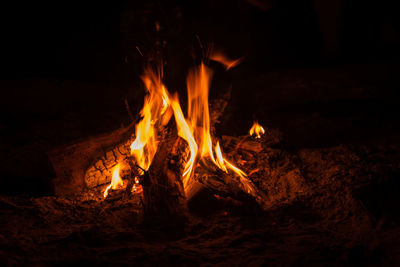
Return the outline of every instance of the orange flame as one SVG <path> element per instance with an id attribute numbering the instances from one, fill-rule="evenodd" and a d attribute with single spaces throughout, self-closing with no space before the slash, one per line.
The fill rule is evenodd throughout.
<path id="1" fill-rule="evenodd" d="M 256 138 L 261 138 L 261 135 L 265 133 L 265 131 L 263 127 L 259 124 L 257 123 L 259 122 L 255 121 L 249 132 L 250 136 L 256 135 Z"/>
<path id="2" fill-rule="evenodd" d="M 215 149 L 217 157 L 217 166 L 225 172 L 228 172 L 226 167 L 225 165 L 225 161 L 222 155 L 221 149 L 219 143 L 219 141 L 218 141 Z"/>
<path id="3" fill-rule="evenodd" d="M 160 69 L 157 74 L 152 68 L 147 68 L 142 78 L 148 92 L 148 95 L 145 96 L 144 105 L 140 113 L 143 118 L 136 126 L 136 138 L 131 145 L 131 153 L 135 158 L 138 164 L 142 169 L 147 170 L 150 166 L 156 152 L 158 143 L 157 136 L 160 125 L 167 124 L 161 120 L 162 116 L 166 111 L 169 105 L 169 97 L 166 89 L 161 80 L 162 78 L 162 70 Z"/>
<path id="4" fill-rule="evenodd" d="M 228 70 L 238 65 L 243 61 L 243 57 L 239 58 L 235 60 L 230 59 L 226 57 L 223 53 L 217 52 L 213 52 L 210 57 L 211 60 L 218 62 L 224 65 L 226 70 Z"/>
<path id="5" fill-rule="evenodd" d="M 183 183 L 184 187 L 186 187 L 192 174 L 194 170 L 194 166 L 198 149 L 197 144 L 192 134 L 192 132 L 187 122 L 184 117 L 183 113 L 181 109 L 177 95 L 176 94 L 174 98 L 171 102 L 178 130 L 178 135 L 184 139 L 188 143 L 190 150 L 190 157 L 188 161 L 185 166 L 182 176 L 183 176 Z"/>
<path id="6" fill-rule="evenodd" d="M 113 173 L 110 185 L 105 189 L 104 194 L 103 193 L 104 198 L 106 198 L 110 189 L 115 189 L 120 188 L 122 187 L 124 183 L 119 174 L 120 170 L 120 164 L 118 164 L 114 167 L 113 172 Z"/>
<path id="7" fill-rule="evenodd" d="M 188 119 L 191 131 L 199 147 L 198 152 L 200 159 L 208 158 L 219 168 L 225 172 L 229 169 L 243 178 L 247 175 L 241 170 L 223 158 L 221 149 L 218 141 L 215 150 L 217 158 L 214 155 L 212 140 L 210 132 L 210 126 L 209 105 L 208 100 L 209 88 L 211 81 L 212 71 L 202 63 L 199 67 L 192 70 L 188 75 L 187 81 L 188 99 Z"/>
<path id="8" fill-rule="evenodd" d="M 188 75 L 187 80 L 188 102 L 188 110 L 189 124 L 199 146 L 200 156 L 203 157 L 208 155 L 215 164 L 214 156 L 212 152 L 212 142 L 210 132 L 210 122 L 208 100 L 209 86 L 211 82 L 212 71 L 206 67 L 202 62 L 198 68 L 194 68 Z"/>

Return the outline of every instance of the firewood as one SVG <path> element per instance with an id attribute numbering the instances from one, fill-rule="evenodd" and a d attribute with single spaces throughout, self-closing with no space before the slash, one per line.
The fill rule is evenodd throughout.
<path id="1" fill-rule="evenodd" d="M 247 136 L 236 137 L 230 136 L 222 136 L 222 141 L 228 146 L 232 148 L 232 150 L 242 150 L 257 153 L 261 152 L 263 150 L 263 146 L 261 142 L 256 141 Z"/>
<path id="2" fill-rule="evenodd" d="M 93 159 L 100 158 L 103 156 L 108 160 L 104 160 L 104 164 L 98 164 L 99 168 L 99 173 L 104 172 L 105 174 L 106 167 L 113 164 L 111 154 L 104 154 L 104 151 L 110 151 L 122 144 L 126 143 L 131 136 L 134 124 L 133 123 L 125 127 L 121 128 L 114 131 L 97 136 L 91 137 L 85 140 L 79 140 L 72 143 L 61 146 L 47 152 L 56 174 L 56 176 L 52 181 L 53 187 L 56 195 L 65 195 L 80 192 L 91 183 L 85 178 L 85 174 L 89 166 L 93 165 Z M 101 178 L 96 178 L 93 184 L 100 184 Z"/>
<path id="3" fill-rule="evenodd" d="M 176 140 L 180 138 L 176 135 L 176 130 L 161 141 L 152 163 L 142 183 L 143 189 L 143 218 L 145 222 L 152 222 L 160 220 L 175 220 L 183 217 L 186 210 L 186 200 L 180 173 L 180 166 L 177 166 L 177 161 L 174 159 L 176 151 L 178 151 L 177 145 L 181 143 Z"/>
<path id="4" fill-rule="evenodd" d="M 119 163 L 123 163 L 123 167 L 128 167 L 130 159 L 130 150 L 131 138 L 123 143 L 116 146 L 105 152 L 103 152 L 103 156 L 96 158 L 95 159 L 90 167 L 86 171 L 84 179 L 87 187 L 91 188 L 108 183 L 109 183 L 112 175 L 112 171 L 114 167 Z"/>
<path id="5" fill-rule="evenodd" d="M 108 192 L 108 196 L 103 200 L 109 203 L 111 203 L 123 199 L 124 194 L 125 190 L 123 189 L 110 189 Z"/>
<path id="6" fill-rule="evenodd" d="M 251 196 L 258 204 L 264 210 L 268 208 L 267 203 L 267 196 L 262 192 L 247 178 L 240 178 L 233 174 L 229 174 L 219 171 L 212 173 L 202 171 L 195 174 L 195 179 L 202 184 L 208 189 L 221 196 L 227 197 L 231 197 L 237 200 L 243 200 L 248 199 L 248 196 Z"/>

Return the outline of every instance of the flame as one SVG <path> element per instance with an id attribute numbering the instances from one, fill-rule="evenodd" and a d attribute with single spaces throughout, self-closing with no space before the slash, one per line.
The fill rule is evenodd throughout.
<path id="1" fill-rule="evenodd" d="M 249 132 L 250 136 L 256 135 L 256 138 L 261 138 L 261 135 L 265 133 L 265 131 L 263 127 L 259 124 L 257 123 L 259 122 L 255 121 Z"/>
<path id="2" fill-rule="evenodd" d="M 197 144 L 192 134 L 192 131 L 184 117 L 183 113 L 181 109 L 177 95 L 176 94 L 174 98 L 171 102 L 172 108 L 174 112 L 175 120 L 177 125 L 178 131 L 178 135 L 184 139 L 188 143 L 190 150 L 190 158 L 186 164 L 182 175 L 183 179 L 183 184 L 185 188 L 188 183 L 194 169 L 194 166 L 198 149 Z"/>
<path id="3" fill-rule="evenodd" d="M 148 67 L 142 77 L 142 79 L 148 92 L 149 93 L 145 96 L 144 105 L 140 113 L 143 118 L 136 126 L 136 138 L 132 143 L 130 147 L 131 149 L 131 153 L 134 157 L 138 166 L 145 170 L 149 168 L 156 152 L 158 143 L 157 138 L 158 131 L 160 127 L 159 126 L 168 123 L 162 120 L 162 116 L 166 111 L 169 105 L 169 98 L 167 90 L 162 81 L 162 69 L 159 69 L 156 73 L 152 68 Z"/>
<path id="4" fill-rule="evenodd" d="M 131 145 L 131 153 L 134 157 L 138 166 L 144 170 L 148 170 L 156 152 L 159 140 L 157 139 L 162 126 L 167 124 L 172 115 L 174 116 L 179 136 L 187 142 L 190 150 L 190 154 L 182 174 L 182 181 L 185 189 L 190 184 L 197 162 L 202 159 L 208 159 L 220 169 L 227 173 L 229 170 L 237 174 L 242 179 L 247 180 L 245 173 L 224 158 L 218 141 L 214 149 L 211 133 L 208 97 L 212 74 L 211 70 L 202 63 L 197 67 L 192 69 L 189 73 L 187 79 L 188 104 L 187 117 L 184 116 L 177 93 L 171 97 L 166 87 L 162 82 L 162 68 L 155 72 L 152 68 L 147 68 L 142 78 L 148 93 L 145 98 L 143 107 L 140 113 L 142 120 L 136 125 L 135 134 L 136 138 Z M 228 64 L 227 69 L 239 63 L 222 60 L 220 56 L 215 58 Z M 134 192 L 138 192 L 140 184 L 135 183 L 132 190 Z"/>
<path id="5" fill-rule="evenodd" d="M 223 170 L 228 173 L 227 169 L 230 169 L 241 177 L 244 178 L 247 176 L 245 172 L 235 166 L 227 160 L 224 158 L 223 158 L 220 146 L 218 141 L 215 149 L 217 156 L 218 166 Z"/>
<path id="6" fill-rule="evenodd" d="M 243 57 L 239 58 L 235 60 L 230 59 L 226 57 L 223 53 L 217 52 L 213 52 L 210 57 L 211 60 L 218 62 L 224 65 L 226 70 L 228 70 L 238 65 L 243 61 Z"/>
<path id="7" fill-rule="evenodd" d="M 225 165 L 225 161 L 222 155 L 221 149 L 218 141 L 215 149 L 217 157 L 217 166 L 225 172 L 228 172 L 226 167 Z"/>
<path id="8" fill-rule="evenodd" d="M 245 190 L 249 193 L 253 192 L 253 188 L 250 182 L 247 178 L 247 176 L 245 172 L 235 166 L 227 160 L 223 158 L 219 143 L 218 141 L 215 149 L 217 156 L 217 160 L 218 164 L 217 164 L 221 169 L 227 173 L 228 173 L 227 169 L 229 169 L 238 175 L 242 184 L 243 185 Z"/>
<path id="9" fill-rule="evenodd" d="M 245 178 L 246 174 L 223 157 L 219 143 L 218 141 L 215 148 L 216 158 L 214 154 L 212 139 L 210 131 L 210 121 L 208 97 L 212 74 L 211 70 L 202 63 L 198 68 L 194 68 L 188 75 L 187 81 L 188 99 L 188 119 L 191 133 L 193 134 L 195 140 L 198 145 L 198 155 L 200 159 L 208 158 L 219 168 L 225 172 L 229 169 L 243 178 Z"/>
<path id="10" fill-rule="evenodd" d="M 114 167 L 113 172 L 113 173 L 110 185 L 105 189 L 104 194 L 104 198 L 106 198 L 110 189 L 115 189 L 120 188 L 122 187 L 124 183 L 119 174 L 120 170 L 120 164 L 118 164 Z"/>
<path id="11" fill-rule="evenodd" d="M 208 100 L 209 86 L 211 82 L 212 71 L 202 63 L 198 68 L 194 68 L 188 75 L 187 80 L 188 102 L 188 108 L 189 124 L 199 146 L 200 156 L 202 157 L 209 156 L 215 164 L 216 162 L 212 150 L 212 142 L 210 132 L 210 122 Z"/>

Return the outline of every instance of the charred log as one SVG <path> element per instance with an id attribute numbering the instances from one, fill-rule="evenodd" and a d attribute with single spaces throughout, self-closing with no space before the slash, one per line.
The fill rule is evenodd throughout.
<path id="1" fill-rule="evenodd" d="M 150 168 L 145 174 L 142 182 L 143 190 L 143 218 L 145 222 L 152 222 L 160 220 L 176 221 L 182 219 L 186 210 L 186 201 L 185 194 L 181 178 L 181 168 L 176 159 L 177 156 L 178 146 L 183 144 L 175 132 L 168 135 L 165 139 L 161 141 Z"/>
<path id="2" fill-rule="evenodd" d="M 203 185 L 198 191 L 206 189 L 211 191 L 215 194 L 225 197 L 231 197 L 239 201 L 248 201 L 250 196 L 261 208 L 266 209 L 268 207 L 266 203 L 267 198 L 265 194 L 258 189 L 249 178 L 245 177 L 241 177 L 237 175 L 230 173 L 226 173 L 218 169 L 213 167 L 213 165 L 205 163 L 204 160 L 200 163 L 202 167 L 195 174 L 195 180 Z"/>
<path id="3" fill-rule="evenodd" d="M 110 178 L 112 175 L 112 171 L 115 166 L 119 163 L 128 163 L 130 160 L 130 149 L 131 139 L 128 140 L 103 153 L 102 156 L 94 160 L 94 164 L 92 164 L 86 172 L 84 177 L 85 183 L 88 188 L 91 188 L 108 183 L 110 182 Z M 128 164 L 124 164 L 124 166 L 129 166 Z"/>
<path id="4" fill-rule="evenodd" d="M 110 168 L 115 165 L 118 157 L 124 153 L 121 147 L 126 145 L 131 137 L 133 127 L 133 123 L 126 127 L 118 129 L 112 132 L 93 137 L 59 147 L 48 152 L 49 158 L 56 173 L 56 177 L 52 182 L 54 190 L 56 195 L 64 195 L 79 192 L 88 186 L 93 186 L 102 183 L 104 177 L 108 177 L 108 182 L 110 179 Z M 92 172 L 94 178 L 89 178 L 86 174 L 89 166 L 93 163 L 93 159 L 100 159 L 101 163 L 96 162 L 93 166 L 98 166 L 98 172 Z M 119 154 L 114 150 L 121 151 Z"/>

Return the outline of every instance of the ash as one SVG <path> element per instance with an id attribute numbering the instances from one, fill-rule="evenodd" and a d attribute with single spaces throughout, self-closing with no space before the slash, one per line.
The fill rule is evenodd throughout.
<path id="1" fill-rule="evenodd" d="M 127 199 L 100 200 L 87 194 L 71 197 L 44 197 L 30 198 L 19 196 L 1 196 L 0 261 L 2 265 L 56 265 L 60 264 L 139 265 L 212 265 L 222 263 L 229 265 L 294 265 L 301 264 L 324 265 L 350 265 L 355 263 L 388 265 L 400 262 L 399 251 L 400 219 L 396 205 L 400 198 L 394 190 L 398 184 L 400 150 L 395 146 L 388 147 L 353 145 L 342 145 L 328 148 L 302 149 L 290 152 L 278 147 L 264 145 L 261 152 L 238 150 L 231 152 L 229 156 L 236 159 L 259 189 L 266 194 L 269 208 L 264 212 L 248 203 L 239 203 L 231 199 L 219 197 L 206 200 L 204 205 L 191 212 L 184 224 L 169 225 L 160 221 L 150 225 L 142 224 L 140 218 L 140 201 L 138 197 Z M 233 147 L 230 142 L 224 142 L 226 151 Z"/>

